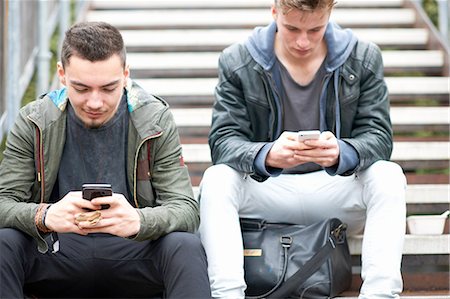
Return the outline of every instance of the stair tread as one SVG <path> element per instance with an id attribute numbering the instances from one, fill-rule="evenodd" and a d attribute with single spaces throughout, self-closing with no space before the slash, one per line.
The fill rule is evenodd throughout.
<path id="1" fill-rule="evenodd" d="M 269 23 L 272 19 L 269 8 L 262 8 L 260 9 L 223 9 L 219 10 L 209 9 L 196 9 L 190 10 L 182 9 L 160 10 L 103 10 L 89 11 L 86 16 L 87 21 L 103 20 L 119 28 L 159 28 L 163 27 L 168 28 L 208 28 L 220 26 L 224 28 L 237 27 L 252 27 Z M 343 26 L 385 26 L 413 26 L 415 19 L 415 14 L 412 9 L 398 8 L 389 8 L 351 9 L 343 8 L 341 9 L 336 9 L 331 16 L 332 20 Z M 166 17 L 170 14 L 170 18 Z"/>
<path id="2" fill-rule="evenodd" d="M 391 107 L 390 111 L 391 113 L 391 119 L 393 124 L 419 125 L 437 125 L 439 124 L 450 125 L 450 107 Z M 210 108 L 173 108 L 171 110 L 176 122 L 179 127 L 195 127 L 204 126 L 209 127 L 211 123 L 212 109 Z"/>
<path id="3" fill-rule="evenodd" d="M 93 0 L 91 3 L 91 9 L 149 9 L 172 8 L 182 8 L 186 7 L 186 0 L 163 0 L 141 1 L 117 0 L 103 1 L 105 0 Z M 193 0 L 189 1 L 189 8 L 223 8 L 230 7 L 234 8 L 239 7 L 243 8 L 256 7 L 267 8 L 272 4 L 273 0 L 244 0 L 246 1 L 238 0 L 216 1 L 206 0 Z M 401 0 L 369 0 L 364 1 L 356 0 L 341 0 L 337 3 L 336 8 L 343 7 L 400 7 L 404 1 Z"/>
<path id="4" fill-rule="evenodd" d="M 176 95 L 183 96 L 196 95 L 213 96 L 214 89 L 217 82 L 217 78 L 152 78 L 150 79 L 136 79 L 137 82 L 143 87 L 153 93 L 163 97 Z M 450 94 L 449 86 L 450 78 L 448 77 L 385 77 L 386 82 L 389 90 L 390 95 L 402 94 L 409 95 L 418 94 L 416 95 Z"/>
<path id="5" fill-rule="evenodd" d="M 251 33 L 253 29 L 208 29 L 200 29 L 192 30 L 186 29 L 184 30 L 122 30 L 123 37 L 127 47 L 133 47 L 137 46 L 144 47 L 170 47 L 193 46 L 202 47 L 220 46 L 222 48 L 233 43 L 245 40 Z M 363 29 L 351 29 L 360 39 L 372 41 L 380 46 L 386 45 L 408 45 L 425 46 L 428 40 L 428 32 L 422 28 L 391 28 L 388 30 L 377 28 L 367 28 Z"/>
<path id="6" fill-rule="evenodd" d="M 174 52 L 170 53 L 129 53 L 127 59 L 132 70 L 173 69 L 208 69 L 217 70 L 220 52 Z M 388 51 L 382 51 L 382 55 L 385 68 L 393 67 L 400 68 L 435 67 L 442 67 L 444 63 L 444 56 L 442 52 L 437 50 L 392 50 Z"/>
<path id="7" fill-rule="evenodd" d="M 412 254 L 450 254 L 450 235 L 446 234 L 438 235 L 416 235 L 406 234 L 404 243 L 403 254 L 411 255 Z M 354 255 L 361 254 L 362 241 L 363 237 L 362 235 L 356 235 L 348 238 L 350 253 Z"/>

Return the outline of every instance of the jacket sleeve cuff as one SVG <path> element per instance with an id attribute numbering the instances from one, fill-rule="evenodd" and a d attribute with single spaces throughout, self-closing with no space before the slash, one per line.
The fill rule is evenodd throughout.
<path id="1" fill-rule="evenodd" d="M 337 164 L 333 166 L 324 168 L 329 175 L 348 175 L 352 173 L 359 163 L 359 157 L 357 152 L 354 147 L 347 143 L 341 140 L 338 140 L 339 148 L 340 149 L 339 160 Z"/>
<path id="2" fill-rule="evenodd" d="M 273 142 L 264 145 L 260 150 L 256 156 L 254 162 L 254 167 L 257 174 L 261 176 L 265 176 L 268 177 L 273 176 L 277 176 L 281 174 L 283 169 L 271 167 L 266 167 L 265 163 L 267 155 L 273 145 Z"/>

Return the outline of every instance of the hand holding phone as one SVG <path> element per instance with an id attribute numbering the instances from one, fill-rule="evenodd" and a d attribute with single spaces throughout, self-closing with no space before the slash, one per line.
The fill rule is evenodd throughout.
<path id="1" fill-rule="evenodd" d="M 113 192 L 112 193 L 112 188 L 110 184 L 83 184 L 82 187 L 82 196 L 84 199 L 91 200 L 97 197 L 112 196 Z M 102 205 L 100 208 L 105 209 L 109 208 L 109 205 Z"/>
<path id="2" fill-rule="evenodd" d="M 298 134 L 298 140 L 301 141 L 312 139 L 319 139 L 320 137 L 321 132 L 318 130 L 309 130 L 305 131 L 299 131 Z"/>

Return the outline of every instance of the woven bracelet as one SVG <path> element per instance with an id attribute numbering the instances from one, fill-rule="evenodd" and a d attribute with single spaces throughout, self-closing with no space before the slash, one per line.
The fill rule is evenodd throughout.
<path id="1" fill-rule="evenodd" d="M 50 204 L 40 204 L 36 213 L 35 218 L 35 223 L 39 231 L 46 233 L 52 232 L 52 230 L 48 228 L 45 224 L 45 220 L 47 213 L 48 210 L 50 206 Z"/>

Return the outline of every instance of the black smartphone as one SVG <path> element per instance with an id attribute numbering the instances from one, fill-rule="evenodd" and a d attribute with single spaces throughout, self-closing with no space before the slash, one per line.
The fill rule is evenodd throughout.
<path id="1" fill-rule="evenodd" d="M 111 196 L 113 192 L 112 193 L 112 188 L 110 184 L 83 184 L 82 187 L 82 196 L 84 199 L 91 200 L 96 197 Z M 102 209 L 106 209 L 109 208 L 109 205 L 102 205 Z"/>

